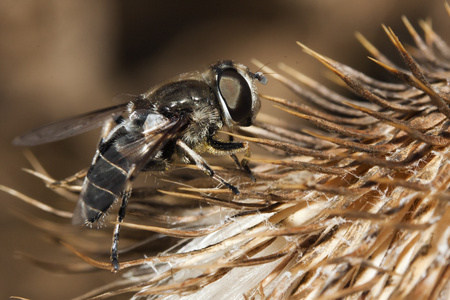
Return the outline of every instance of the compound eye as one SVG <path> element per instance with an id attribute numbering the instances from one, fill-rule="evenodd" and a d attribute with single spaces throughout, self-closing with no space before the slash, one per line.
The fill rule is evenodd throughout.
<path id="1" fill-rule="evenodd" d="M 226 69 L 219 74 L 218 83 L 219 91 L 228 109 L 230 115 L 234 122 L 235 122 L 242 126 L 247 126 L 251 124 L 252 108 L 252 95 L 250 86 L 243 76 L 233 69 Z"/>

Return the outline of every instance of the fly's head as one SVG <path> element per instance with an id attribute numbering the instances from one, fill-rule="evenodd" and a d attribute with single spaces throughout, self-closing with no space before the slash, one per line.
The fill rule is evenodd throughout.
<path id="1" fill-rule="evenodd" d="M 238 126 L 251 126 L 260 108 L 260 101 L 257 92 L 256 81 L 264 84 L 268 83 L 266 78 L 261 72 L 253 73 L 244 65 L 228 60 L 224 60 L 212 65 L 210 70 L 205 73 L 204 77 L 215 92 L 218 103 L 221 110 L 223 122 L 231 129 Z"/>

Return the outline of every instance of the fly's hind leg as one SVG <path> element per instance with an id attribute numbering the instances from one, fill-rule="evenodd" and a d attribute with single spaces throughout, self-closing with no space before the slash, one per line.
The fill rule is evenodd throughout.
<path id="1" fill-rule="evenodd" d="M 206 174 L 223 184 L 229 189 L 236 195 L 240 195 L 240 191 L 237 188 L 215 173 L 203 158 L 182 141 L 181 140 L 177 140 L 176 144 L 196 163 L 197 167 L 201 170 Z"/>
<path id="2" fill-rule="evenodd" d="M 119 255 L 118 250 L 119 237 L 121 225 L 126 213 L 126 209 L 128 202 L 128 200 L 131 195 L 131 188 L 128 188 L 122 195 L 122 202 L 120 207 L 119 210 L 114 230 L 112 241 L 111 252 L 111 263 L 113 267 L 113 271 L 116 272 L 120 269 L 118 258 Z"/>
<path id="3" fill-rule="evenodd" d="M 121 224 L 126 214 L 126 210 L 129 198 L 130 198 L 132 189 L 131 182 L 134 178 L 136 174 L 136 167 L 134 164 L 130 169 L 127 176 L 127 180 L 128 184 L 125 190 L 121 195 L 121 200 L 122 200 L 117 217 L 112 240 L 111 253 L 111 263 L 113 268 L 113 272 L 117 272 L 120 268 L 118 257 L 119 257 L 118 248 L 119 239 Z"/>

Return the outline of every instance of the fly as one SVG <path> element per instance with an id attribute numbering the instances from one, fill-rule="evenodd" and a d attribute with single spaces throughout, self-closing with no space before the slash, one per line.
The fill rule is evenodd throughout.
<path id="1" fill-rule="evenodd" d="M 250 126 L 260 108 L 260 102 L 256 89 L 255 81 L 266 84 L 267 80 L 261 72 L 253 73 L 244 65 L 224 59 L 202 72 L 196 71 L 183 74 L 174 80 L 157 86 L 136 97 L 128 103 L 99 110 L 43 126 L 14 139 L 13 144 L 21 146 L 32 146 L 59 140 L 103 126 L 102 137 L 84 181 L 72 221 L 74 225 L 86 224 L 91 225 L 104 217 L 113 203 L 121 199 L 121 203 L 115 227 L 111 252 L 111 261 L 114 271 L 119 270 L 118 253 L 118 245 L 120 225 L 125 216 L 128 199 L 131 193 L 131 182 L 141 171 L 166 171 L 176 159 L 193 163 L 205 173 L 223 184 L 235 194 L 240 194 L 238 189 L 214 172 L 199 153 L 230 154 L 239 165 L 250 174 L 246 157 L 239 163 L 233 153 L 249 150 L 246 142 L 221 141 L 215 136 L 224 126 L 231 130 L 240 126 Z"/>

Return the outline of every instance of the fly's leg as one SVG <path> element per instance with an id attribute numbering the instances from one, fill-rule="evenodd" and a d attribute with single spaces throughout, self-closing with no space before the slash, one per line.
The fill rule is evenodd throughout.
<path id="1" fill-rule="evenodd" d="M 115 272 L 117 272 L 120 268 L 118 257 L 119 256 L 118 251 L 119 236 L 121 224 L 124 218 L 126 213 L 126 209 L 128 202 L 128 200 L 131 195 L 131 188 L 130 188 L 122 194 L 122 201 L 121 206 L 119 210 L 116 223 L 114 229 L 111 251 L 111 263 Z"/>
<path id="2" fill-rule="evenodd" d="M 130 169 L 128 173 L 127 178 L 128 186 L 122 194 L 122 201 L 115 224 L 112 242 L 111 251 L 111 263 L 113 267 L 113 272 L 117 272 L 120 268 L 118 257 L 119 257 L 118 248 L 119 239 L 121 224 L 126 215 L 126 211 L 128 200 L 131 195 L 131 182 L 134 178 L 136 174 L 136 167 L 134 164 Z"/>
<path id="3" fill-rule="evenodd" d="M 204 172 L 204 173 L 225 185 L 226 187 L 232 191 L 235 195 L 239 195 L 240 191 L 234 186 L 215 173 L 203 158 L 182 141 L 181 140 L 177 140 L 177 144 L 188 156 L 190 158 L 194 161 L 198 168 Z"/>
<path id="4" fill-rule="evenodd" d="M 62 180 L 54 181 L 47 184 L 48 187 L 51 188 L 67 188 L 69 184 L 77 180 L 81 179 L 85 177 L 87 173 L 87 169 L 84 169 L 80 171 L 71 176 L 68 177 Z"/>
<path id="5" fill-rule="evenodd" d="M 254 183 L 256 181 L 253 174 L 248 165 L 250 154 L 250 150 L 249 146 L 247 142 L 233 142 L 233 138 L 234 137 L 230 136 L 230 142 L 223 142 L 212 139 L 214 138 L 209 138 L 207 142 L 210 149 L 208 150 L 212 153 L 217 154 L 229 154 L 235 163 L 237 167 L 245 172 Z M 238 159 L 235 154 L 237 152 L 241 152 L 245 150 L 245 156 L 240 163 Z"/>
<path id="6" fill-rule="evenodd" d="M 238 168 L 244 171 L 251 180 L 251 181 L 256 182 L 256 180 L 251 170 L 248 165 L 248 159 L 250 156 L 250 151 L 247 150 L 245 155 L 243 159 L 242 159 L 240 163 L 237 157 L 234 153 L 230 154 L 231 157 L 234 162 Z"/>

